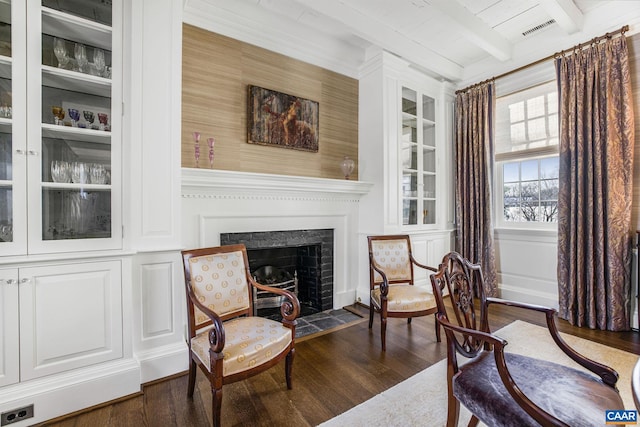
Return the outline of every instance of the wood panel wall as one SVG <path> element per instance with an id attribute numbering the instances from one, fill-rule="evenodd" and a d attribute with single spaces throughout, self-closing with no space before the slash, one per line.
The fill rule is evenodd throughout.
<path id="1" fill-rule="evenodd" d="M 339 165 L 346 154 L 357 162 L 353 176 L 357 176 L 358 130 L 358 81 L 354 79 L 251 45 L 192 26 L 183 24 L 182 147 L 182 167 L 196 167 L 195 161 L 193 131 L 201 132 L 199 168 L 209 168 L 207 137 L 215 137 L 214 169 L 248 172 L 344 179 Z M 249 144 L 247 140 L 247 102 L 249 85 L 254 85 L 319 102 L 319 151 L 315 153 L 278 147 Z"/>

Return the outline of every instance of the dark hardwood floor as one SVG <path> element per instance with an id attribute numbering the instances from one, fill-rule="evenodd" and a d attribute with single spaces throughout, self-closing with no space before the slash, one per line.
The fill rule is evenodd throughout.
<path id="1" fill-rule="evenodd" d="M 446 357 L 445 345 L 436 342 L 433 316 L 413 319 L 411 326 L 402 319 L 390 319 L 388 323 L 386 353 L 380 352 L 380 329 L 379 316 L 375 317 L 373 329 L 368 331 L 368 309 L 358 306 L 353 308 L 364 316 L 361 323 L 323 335 L 306 337 L 296 342 L 293 391 L 285 388 L 284 363 L 248 380 L 227 385 L 223 389 L 222 421 L 224 426 L 315 426 L 365 401 Z M 137 396 L 43 424 L 50 427 L 101 426 L 211 426 L 211 395 L 209 384 L 199 371 L 194 400 L 186 398 L 187 375 L 180 375 L 144 386 L 141 394 Z M 614 332 L 587 330 L 573 327 L 564 321 L 558 321 L 561 331 L 640 355 L 640 332 Z M 507 307 L 491 311 L 490 320 L 492 329 L 496 330 L 517 319 L 544 326 L 543 315 L 527 314 L 515 309 Z"/>

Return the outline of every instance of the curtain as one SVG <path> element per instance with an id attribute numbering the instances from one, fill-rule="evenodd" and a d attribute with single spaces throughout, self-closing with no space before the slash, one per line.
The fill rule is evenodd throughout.
<path id="1" fill-rule="evenodd" d="M 634 136 L 632 97 L 626 39 L 624 35 L 556 59 L 556 69 L 558 80 L 560 135 L 559 145 L 558 250 L 559 316 L 578 326 L 617 331 L 630 329 L 630 267 L 631 239 L 630 235 Z"/>
<path id="2" fill-rule="evenodd" d="M 493 133 L 494 85 L 490 83 L 477 86 L 458 94 L 456 100 L 456 145 L 455 149 L 456 159 L 456 195 L 456 248 L 461 255 L 473 262 L 481 265 L 485 281 L 486 293 L 490 296 L 497 296 L 495 257 L 493 238 L 492 195 L 491 186 L 493 175 L 492 171 L 493 159 Z"/>

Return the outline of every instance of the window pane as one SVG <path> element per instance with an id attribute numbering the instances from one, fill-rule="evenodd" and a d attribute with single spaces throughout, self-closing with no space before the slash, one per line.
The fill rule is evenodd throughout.
<path id="1" fill-rule="evenodd" d="M 545 117 L 536 119 L 528 121 L 528 139 L 533 141 L 538 140 L 546 139 L 547 135 Z"/>
<path id="2" fill-rule="evenodd" d="M 556 114 L 558 111 L 558 103 L 557 92 L 554 91 L 547 94 L 548 112 L 548 114 Z"/>
<path id="3" fill-rule="evenodd" d="M 544 116 L 545 112 L 545 96 L 537 96 L 539 97 L 532 98 L 527 100 L 527 118 L 533 118 L 537 117 Z"/>
<path id="4" fill-rule="evenodd" d="M 507 163 L 503 165 L 503 178 L 504 176 L 503 182 L 507 183 L 510 182 L 515 182 L 519 181 L 519 168 L 520 162 L 513 162 L 511 163 Z"/>
<path id="5" fill-rule="evenodd" d="M 538 160 L 530 160 L 521 162 L 521 166 L 522 170 L 521 179 L 523 181 L 538 180 L 538 164 L 539 164 Z"/>
<path id="6" fill-rule="evenodd" d="M 523 121 L 524 119 L 524 102 L 519 102 L 511 104 L 507 107 L 509 108 L 510 117 L 509 117 L 511 122 Z"/>
<path id="7" fill-rule="evenodd" d="M 553 157 L 540 160 L 540 175 L 542 179 L 558 178 L 559 174 L 559 162 L 558 157 Z"/>
<path id="8" fill-rule="evenodd" d="M 511 142 L 514 143 L 520 143 L 526 141 L 525 128 L 525 124 L 523 123 L 519 123 L 515 124 L 511 124 Z"/>

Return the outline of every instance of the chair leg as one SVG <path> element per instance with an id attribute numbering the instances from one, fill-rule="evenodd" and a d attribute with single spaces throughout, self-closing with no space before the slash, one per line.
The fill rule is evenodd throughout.
<path id="1" fill-rule="evenodd" d="M 222 388 L 217 389 L 212 385 L 211 389 L 212 393 L 212 409 L 213 427 L 221 427 L 221 415 L 222 393 Z"/>
<path id="2" fill-rule="evenodd" d="M 448 391 L 448 407 L 447 422 L 446 427 L 457 427 L 459 418 L 460 404 L 458 400 L 453 396 L 452 397 L 451 391 Z"/>
<path id="3" fill-rule="evenodd" d="M 407 320 L 407 324 L 411 324 L 412 320 L 412 319 L 410 316 Z"/>
<path id="4" fill-rule="evenodd" d="M 382 351 L 386 351 L 386 334 L 387 318 L 383 316 L 381 316 L 381 335 Z"/>
<path id="5" fill-rule="evenodd" d="M 435 325 L 437 342 L 441 342 L 441 327 L 437 318 L 437 315 L 434 315 L 435 319 Z"/>
<path id="6" fill-rule="evenodd" d="M 478 425 L 479 421 L 479 419 L 474 415 L 473 415 L 470 420 L 468 424 L 468 427 L 475 427 Z"/>
<path id="7" fill-rule="evenodd" d="M 188 396 L 189 398 L 193 398 L 194 393 L 196 376 L 197 366 L 196 362 L 192 359 L 191 358 L 189 370 L 188 387 Z"/>
<path id="8" fill-rule="evenodd" d="M 371 329 L 373 324 L 374 312 L 373 304 L 374 303 L 370 302 L 369 309 L 369 329 Z"/>
<path id="9" fill-rule="evenodd" d="M 290 391 L 292 388 L 292 372 L 293 362 L 295 354 L 295 348 L 292 348 L 287 355 L 285 359 L 285 372 L 287 387 Z"/>

